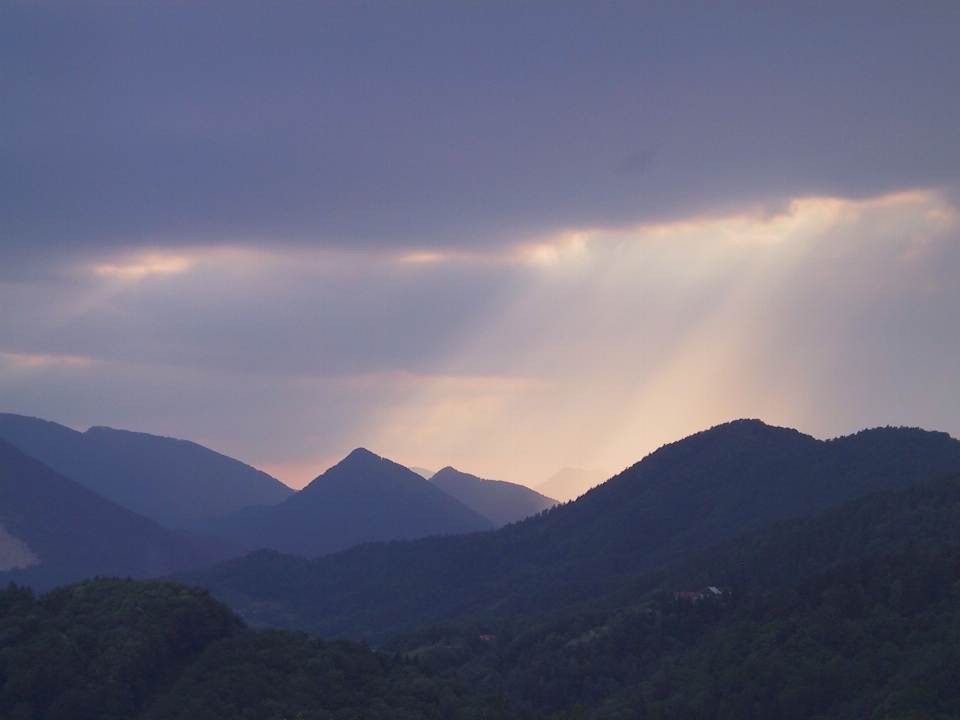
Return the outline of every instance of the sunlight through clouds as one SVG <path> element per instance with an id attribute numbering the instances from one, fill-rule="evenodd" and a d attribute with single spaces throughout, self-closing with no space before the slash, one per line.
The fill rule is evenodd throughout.
<path id="1" fill-rule="evenodd" d="M 555 465 L 577 464 L 617 471 L 665 442 L 736 417 L 754 416 L 824 435 L 857 430 L 864 421 L 855 411 L 872 392 L 855 379 L 877 373 L 877 364 L 912 351 L 904 339 L 917 329 L 895 315 L 912 307 L 940 327 L 956 348 L 960 337 L 951 309 L 959 299 L 955 283 L 937 284 L 948 268 L 960 269 L 957 212 L 935 193 L 912 192 L 859 201 L 830 198 L 798 199 L 782 214 L 707 218 L 627 230 L 583 232 L 577 253 L 564 254 L 565 236 L 543 273 L 533 279 L 522 297 L 472 338 L 450 362 L 465 372 L 487 370 L 508 377 L 538 377 L 549 384 L 504 400 L 494 418 L 482 409 L 436 402 L 435 412 L 449 419 L 434 426 L 456 428 L 465 416 L 474 419 L 471 433 L 450 432 L 458 454 L 489 475 L 531 483 L 542 475 L 539 457 L 551 457 Z M 871 423 L 920 423 L 917 404 L 937 403 L 941 427 L 957 432 L 957 420 L 941 390 L 928 389 L 918 360 L 905 360 L 901 376 L 915 397 L 872 409 Z M 419 424 L 409 426 L 407 435 L 382 439 L 394 453 L 411 446 Z M 918 307 L 939 286 L 939 307 Z M 496 460 L 473 448 L 496 446 Z M 958 371 L 942 360 L 940 370 L 956 376 Z M 877 322 L 885 327 L 879 335 L 869 327 Z M 847 396 L 849 408 L 838 407 L 838 399 Z M 875 381 L 896 384 L 893 375 Z"/>
<path id="2" fill-rule="evenodd" d="M 103 258 L 52 291 L 45 283 L 0 282 L 0 397 L 6 411 L 41 414 L 73 426 L 104 424 L 191 438 L 251 463 L 275 468 L 296 485 L 360 445 L 404 463 L 434 468 L 449 464 L 477 474 L 535 485 L 565 465 L 617 472 L 663 443 L 735 417 L 757 417 L 825 437 L 879 424 L 912 424 L 959 433 L 960 343 L 960 223 L 956 207 L 935 191 L 915 191 L 859 200 L 827 197 L 798 198 L 775 212 L 759 210 L 623 228 L 577 228 L 480 252 L 268 249 L 240 244 Z"/>

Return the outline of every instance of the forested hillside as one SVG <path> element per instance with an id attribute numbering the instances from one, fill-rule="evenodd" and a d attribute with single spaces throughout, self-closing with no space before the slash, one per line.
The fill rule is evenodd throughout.
<path id="1" fill-rule="evenodd" d="M 464 681 L 427 674 L 412 662 L 346 641 L 325 641 L 301 633 L 270 630 L 258 633 L 248 629 L 223 605 L 212 600 L 205 591 L 170 582 L 152 581 L 98 580 L 60 588 L 36 599 L 30 591 L 12 587 L 0 592 L 0 717 L 16 720 L 290 720 L 355 720 L 359 715 L 369 720 L 480 720 L 512 717 L 495 698 L 477 695 Z"/>
<path id="2" fill-rule="evenodd" d="M 960 716 L 960 549 L 956 546 L 929 553 L 914 550 L 838 566 L 771 593 L 730 589 L 721 597 L 692 600 L 664 593 L 646 602 L 613 611 L 587 610 L 552 616 L 536 616 L 499 623 L 441 627 L 396 639 L 391 647 L 419 659 L 423 667 L 470 680 L 478 687 L 499 689 L 512 707 L 533 718 L 557 713 L 557 718 L 689 720 L 706 717 L 718 720 L 787 720 L 859 718 L 950 718 Z"/>
<path id="3" fill-rule="evenodd" d="M 664 447 L 576 501 L 491 533 L 365 545 L 312 561 L 260 551 L 188 578 L 211 589 L 252 622 L 298 627 L 326 636 L 375 637 L 444 620 L 458 620 L 489 615 L 512 616 L 540 612 L 608 593 L 629 578 L 651 573 L 706 550 L 718 542 L 787 518 L 808 515 L 875 491 L 905 487 L 937 475 L 960 470 L 960 443 L 945 434 L 905 428 L 883 428 L 824 442 L 791 430 L 771 427 L 757 421 L 739 421 L 718 427 Z"/>
<path id="4" fill-rule="evenodd" d="M 0 594 L 0 717 L 26 719 L 263 720 L 389 718 L 564 720 L 824 719 L 937 720 L 960 715 L 960 472 L 916 482 L 913 475 L 949 462 L 954 440 L 913 430 L 883 430 L 810 446 L 827 450 L 809 465 L 821 475 L 804 486 L 834 481 L 874 490 L 832 508 L 739 534 L 649 572 L 614 571 L 602 565 L 604 547 L 540 547 L 540 555 L 509 555 L 535 540 L 552 540 L 550 517 L 574 503 L 495 532 L 366 545 L 313 561 L 261 551 L 216 569 L 239 614 L 212 599 L 206 590 L 167 581 L 97 580 L 57 589 L 41 597 L 12 586 Z M 742 430 L 761 442 L 743 442 L 743 455 L 703 447 L 658 461 L 674 482 L 699 472 L 707 485 L 763 476 L 756 463 L 766 430 L 774 431 L 770 459 L 794 442 L 788 431 L 738 424 L 720 429 L 743 441 Z M 243 618 L 293 625 L 309 619 L 324 636 L 338 635 L 337 624 L 380 645 L 325 639 L 298 631 L 248 628 Z M 271 605 L 230 596 L 239 587 L 284 600 Z M 665 493 L 666 480 L 655 473 L 633 487 Z M 591 551 L 602 571 L 583 580 L 579 575 Z M 887 465 L 868 478 L 874 453 Z M 513 563 L 506 575 L 493 573 L 504 558 Z M 547 559 L 557 564 L 547 568 L 517 560 Z M 800 492 L 779 480 L 782 496 Z M 596 529 L 589 527 L 573 538 L 590 538 Z M 338 593 L 323 597 L 334 582 Z"/>
<path id="5" fill-rule="evenodd" d="M 949 545 L 960 545 L 960 473 L 938 478 L 896 491 L 875 493 L 813 516 L 789 520 L 719 543 L 709 550 L 659 573 L 649 575 L 627 586 L 630 594 L 653 587 L 699 587 L 717 585 L 772 589 L 794 582 L 800 577 L 822 571 L 833 565 L 885 554 L 903 552 L 912 547 L 925 551 L 935 551 Z"/>

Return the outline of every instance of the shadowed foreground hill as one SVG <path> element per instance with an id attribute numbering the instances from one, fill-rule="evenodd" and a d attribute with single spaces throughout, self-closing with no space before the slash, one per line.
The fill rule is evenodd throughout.
<path id="1" fill-rule="evenodd" d="M 110 500 L 170 527 L 178 527 L 189 518 L 231 512 L 251 504 L 274 504 L 290 496 L 294 491 L 265 473 L 243 463 L 188 441 L 103 427 L 93 427 L 82 433 L 52 422 L 19 415 L 0 413 L 0 436 L 30 456 L 38 458 L 53 469 Z"/>
<path id="2" fill-rule="evenodd" d="M 145 577 L 210 566 L 218 559 L 210 556 L 193 543 L 151 520 L 109 501 L 0 440 L 0 536 L 0 545 L 7 547 L 6 561 L 0 567 L 0 583 L 14 581 L 43 589 L 97 575 Z M 5 555 L 0 547 L 0 560 Z"/>
<path id="3" fill-rule="evenodd" d="M 497 526 L 502 526 L 536 514 L 555 505 L 556 501 L 521 485 L 502 481 L 484 479 L 446 467 L 431 476 L 430 482 L 472 509 L 491 520 Z"/>
<path id="4" fill-rule="evenodd" d="M 897 489 L 937 475 L 960 471 L 960 443 L 945 434 L 905 428 L 882 428 L 824 442 L 792 430 L 772 427 L 757 421 L 739 421 L 722 425 L 664 447 L 580 499 L 492 533 L 361 546 L 333 556 L 310 561 L 262 551 L 191 576 L 255 622 L 301 627 L 326 635 L 374 637 L 439 621 L 495 614 L 506 616 L 540 611 L 603 593 L 628 577 L 655 570 L 702 551 L 720 541 L 789 517 L 808 515 L 874 491 Z"/>
<path id="5" fill-rule="evenodd" d="M 279 631 L 252 632 L 223 605 L 212 600 L 205 591 L 169 582 L 153 581 L 96 580 L 57 589 L 35 600 L 31 592 L 12 587 L 0 592 L 0 717 L 21 720 L 239 720 L 258 718 L 318 720 L 355 720 L 359 715 L 370 720 L 490 720 L 513 717 L 494 700 L 474 693 L 466 684 L 429 675 L 410 663 L 347 641 L 326 642 L 302 633 Z"/>
<path id="6" fill-rule="evenodd" d="M 493 523 L 436 487 L 417 473 L 361 448 L 321 475 L 302 490 L 278 505 L 251 507 L 229 515 L 202 519 L 192 524 L 192 528 L 233 540 L 253 548 L 269 548 L 308 557 L 335 552 L 367 541 L 415 538 L 433 535 L 469 533 L 493 528 Z"/>
<path id="7" fill-rule="evenodd" d="M 960 717 L 960 548 L 955 546 L 929 552 L 910 550 L 834 567 L 772 592 L 736 590 L 695 601 L 675 598 L 672 592 L 626 607 L 524 617 L 486 624 L 439 627 L 394 640 L 390 648 L 415 655 L 424 668 L 454 673 L 500 689 L 510 706 L 530 717 L 549 717 L 553 720 L 698 720 L 705 717 L 720 720 L 785 720 L 875 718 L 879 720 L 935 720 Z M 497 644 L 477 642 L 477 632 L 497 635 Z"/>

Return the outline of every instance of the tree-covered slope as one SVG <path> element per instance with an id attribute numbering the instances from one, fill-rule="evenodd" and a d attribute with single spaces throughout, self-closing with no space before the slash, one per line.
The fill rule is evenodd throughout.
<path id="1" fill-rule="evenodd" d="M 165 575 L 177 571 L 208 567 L 217 559 L 192 541 L 173 532 L 153 521 L 107 500 L 64 476 L 0 439 L 0 524 L 8 542 L 11 538 L 29 551 L 26 561 L 14 559 L 0 567 L 0 582 L 14 581 L 41 589 L 98 575 L 113 575 L 141 577 Z"/>
<path id="2" fill-rule="evenodd" d="M 503 621 L 498 624 L 439 627 L 394 641 L 394 649 L 418 658 L 423 667 L 499 689 L 510 706 L 529 717 L 582 718 L 601 720 L 692 720 L 705 717 L 720 719 L 790 720 L 858 718 L 931 719 L 960 717 L 960 548 L 955 546 L 928 553 L 913 550 L 840 565 L 773 592 L 732 590 L 721 597 L 693 601 L 665 593 L 648 602 L 610 611 L 584 611 Z"/>
<path id="3" fill-rule="evenodd" d="M 492 528 L 493 523 L 409 469 L 361 448 L 354 451 L 299 492 L 278 505 L 250 507 L 229 515 L 201 519 L 192 524 L 193 528 L 231 539 L 253 548 L 268 548 L 307 557 L 336 552 L 368 541 L 414 538 L 435 535 L 469 533 Z"/>
<path id="4" fill-rule="evenodd" d="M 0 717 L 18 720 L 275 720 L 302 716 L 303 720 L 354 720 L 361 715 L 368 720 L 488 719 L 512 717 L 496 700 L 476 694 L 462 681 L 429 676 L 413 664 L 347 641 L 326 642 L 306 634 L 284 631 L 252 632 L 223 605 L 212 600 L 204 590 L 162 581 L 97 580 L 60 588 L 38 598 L 14 586 L 0 592 Z"/>
<path id="5" fill-rule="evenodd" d="M 451 467 L 445 467 L 430 477 L 430 482 L 472 509 L 491 520 L 497 527 L 518 521 L 556 505 L 556 501 L 521 485 L 502 481 L 483 479 L 470 474 L 461 472 Z"/>
<path id="6" fill-rule="evenodd" d="M 249 505 L 278 503 L 293 494 L 292 490 L 267 474 L 243 463 L 188 441 L 103 427 L 93 427 L 82 433 L 50 421 L 0 412 L 0 437 L 29 455 L 39 459 L 60 473 L 114 502 L 171 527 L 178 527 L 189 518 L 230 512 Z"/>
<path id="7" fill-rule="evenodd" d="M 873 491 L 903 487 L 945 472 L 960 470 L 960 443 L 943 433 L 888 427 L 826 442 L 786 429 L 771 427 L 757 421 L 740 421 L 716 427 L 663 448 L 576 501 L 491 533 L 366 545 L 312 561 L 262 551 L 189 577 L 206 586 L 254 622 L 306 628 L 326 636 L 374 637 L 443 620 L 537 612 L 610 591 L 628 578 L 666 567 L 724 540 L 785 518 L 810 514 Z"/>
<path id="8" fill-rule="evenodd" d="M 934 551 L 950 545 L 960 545 L 960 473 L 937 478 L 895 491 L 879 492 L 849 502 L 840 507 L 810 516 L 788 520 L 725 541 L 662 572 L 646 576 L 626 586 L 625 592 L 632 594 L 654 587 L 699 588 L 709 585 L 772 589 L 794 582 L 802 576 L 820 572 L 834 565 L 885 554 L 903 552 L 912 547 L 925 551 Z"/>

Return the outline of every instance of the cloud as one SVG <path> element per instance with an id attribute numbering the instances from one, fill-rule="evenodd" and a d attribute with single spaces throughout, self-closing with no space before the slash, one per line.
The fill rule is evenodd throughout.
<path id="1" fill-rule="evenodd" d="M 537 3 L 369 4 L 104 3 L 13 3 L 5 3 L 0 38 L 0 110 L 4 119 L 0 197 L 5 273 L 20 265 L 50 263 L 50 257 L 207 246 L 401 249 L 412 257 L 508 245 L 572 227 L 627 227 L 814 195 L 869 197 L 907 188 L 957 186 L 960 150 L 955 118 L 960 114 L 960 68 L 951 62 L 960 19 L 956 3 L 860 5 L 718 5 Z"/>
<path id="2" fill-rule="evenodd" d="M 710 215 L 624 228 L 573 228 L 501 251 L 454 253 L 424 263 L 368 251 L 204 248 L 169 255 L 188 260 L 181 271 L 119 277 L 95 272 L 100 265 L 135 266 L 142 261 L 127 254 L 64 270 L 69 281 L 0 282 L 0 403 L 6 411 L 38 415 L 79 427 L 102 423 L 193 439 L 252 463 L 280 469 L 292 483 L 303 482 L 360 444 L 405 463 L 431 467 L 449 464 L 483 475 L 535 484 L 567 464 L 616 472 L 665 442 L 736 417 L 759 417 L 825 437 L 882 424 L 910 424 L 959 433 L 960 349 L 960 215 L 947 194 L 911 191 L 868 198 L 808 197 L 789 202 L 782 211 Z M 166 255 L 150 256 L 163 268 Z"/>
<path id="3" fill-rule="evenodd" d="M 166 274 L 181 273 L 190 269 L 191 261 L 184 257 L 167 257 L 156 255 L 151 255 L 136 261 L 118 265 L 114 264 L 97 265 L 94 272 L 102 276 L 112 276 L 127 279 L 139 279 L 154 274 Z"/>

